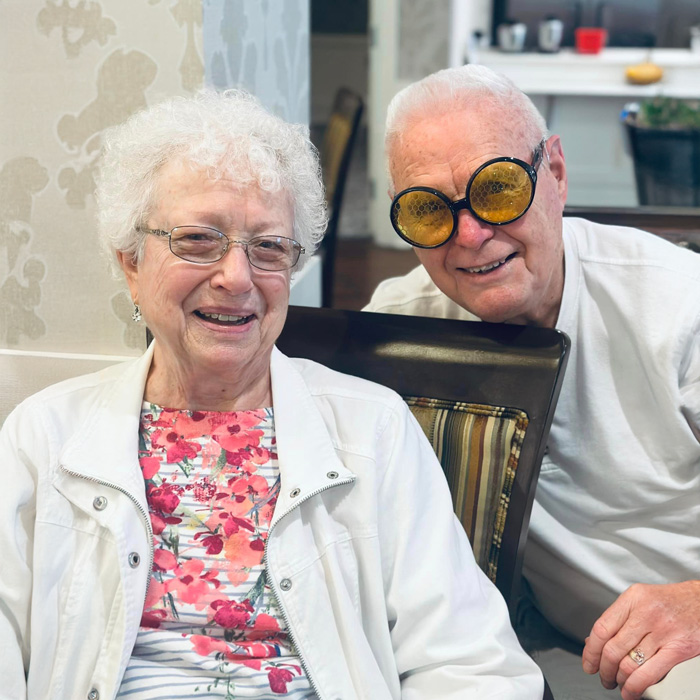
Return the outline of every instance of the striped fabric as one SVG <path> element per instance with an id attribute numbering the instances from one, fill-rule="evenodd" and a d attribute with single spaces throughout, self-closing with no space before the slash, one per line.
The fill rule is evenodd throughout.
<path id="1" fill-rule="evenodd" d="M 502 535 L 521 448 L 529 420 L 526 413 L 517 409 L 409 396 L 404 398 L 428 438 L 442 465 L 452 494 L 454 509 L 463 525 L 472 545 L 477 563 L 495 583 Z"/>

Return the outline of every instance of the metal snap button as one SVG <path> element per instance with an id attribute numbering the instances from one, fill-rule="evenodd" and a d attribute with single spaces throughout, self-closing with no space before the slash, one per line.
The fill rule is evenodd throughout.
<path id="1" fill-rule="evenodd" d="M 299 488 L 295 488 L 289 494 L 291 498 L 296 498 L 300 493 L 301 492 Z"/>
<path id="2" fill-rule="evenodd" d="M 128 561 L 131 568 L 136 568 L 139 566 L 141 559 L 140 555 L 136 552 L 131 552 L 128 557 Z"/>
<path id="3" fill-rule="evenodd" d="M 100 511 L 104 510 L 108 503 L 107 497 L 99 496 L 93 499 L 93 506 L 95 510 Z"/>
<path id="4" fill-rule="evenodd" d="M 334 471 L 329 471 L 327 474 L 327 478 L 330 479 L 337 479 L 339 475 L 338 472 Z"/>
<path id="5" fill-rule="evenodd" d="M 285 578 L 280 581 L 280 587 L 283 591 L 287 591 L 291 589 L 292 585 L 291 579 Z"/>
<path id="6" fill-rule="evenodd" d="M 89 692 L 87 696 L 88 700 L 99 700 L 100 695 L 98 690 L 96 688 L 92 688 Z"/>

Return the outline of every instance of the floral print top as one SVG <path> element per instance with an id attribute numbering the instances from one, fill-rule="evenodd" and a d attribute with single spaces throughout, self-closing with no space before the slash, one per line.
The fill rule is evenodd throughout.
<path id="1" fill-rule="evenodd" d="M 266 699 L 282 697 L 291 700 L 315 698 L 266 581 L 263 561 L 264 547 L 280 487 L 272 409 L 232 412 L 172 410 L 144 402 L 141 415 L 139 459 L 145 483 L 154 540 L 153 570 L 136 644 L 117 697 L 138 700 L 181 697 Z"/>

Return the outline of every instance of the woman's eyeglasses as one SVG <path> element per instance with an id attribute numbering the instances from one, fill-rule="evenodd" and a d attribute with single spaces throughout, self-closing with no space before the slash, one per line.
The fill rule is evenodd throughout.
<path id="1" fill-rule="evenodd" d="M 466 188 L 465 198 L 453 202 L 443 193 L 434 189 L 422 187 L 409 188 L 398 193 L 393 199 L 391 207 L 391 222 L 399 236 L 415 247 L 426 248 L 435 248 L 445 244 L 457 231 L 458 213 L 461 209 L 467 209 L 475 218 L 491 225 L 502 225 L 514 222 L 527 212 L 533 201 L 537 179 L 537 170 L 542 160 L 545 144 L 544 138 L 534 151 L 531 165 L 513 157 L 501 157 L 490 160 L 479 167 L 470 178 Z"/>
<path id="2" fill-rule="evenodd" d="M 198 226 L 178 226 L 169 231 L 141 227 L 137 230 L 156 236 L 168 238 L 171 252 L 178 257 L 189 262 L 200 264 L 212 263 L 221 260 L 232 244 L 242 245 L 250 264 L 259 269 L 267 271 L 280 271 L 294 267 L 305 250 L 298 242 L 290 238 L 272 235 L 263 235 L 254 237 L 248 240 L 238 239 L 230 239 L 222 232 L 213 228 Z"/>

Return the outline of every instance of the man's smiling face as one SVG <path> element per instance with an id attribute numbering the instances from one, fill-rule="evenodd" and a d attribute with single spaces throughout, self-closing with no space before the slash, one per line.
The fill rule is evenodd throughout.
<path id="1" fill-rule="evenodd" d="M 451 299 L 485 321 L 518 323 L 553 327 L 557 319 L 563 288 L 562 214 L 567 188 L 565 164 L 558 137 L 551 137 L 546 144 L 546 153 L 539 168 L 535 196 L 529 211 L 514 223 L 501 226 L 492 226 L 477 220 L 466 210 L 459 211 L 457 231 L 447 244 L 435 249 L 415 249 L 416 254 L 437 286 Z M 508 125 L 502 110 L 495 107 L 477 107 L 430 114 L 409 123 L 389 154 L 389 165 L 396 193 L 410 187 L 423 186 L 440 190 L 453 201 L 463 198 L 469 178 L 481 164 L 496 157 L 511 156 L 529 162 L 542 135 L 528 134 L 516 124 Z"/>

